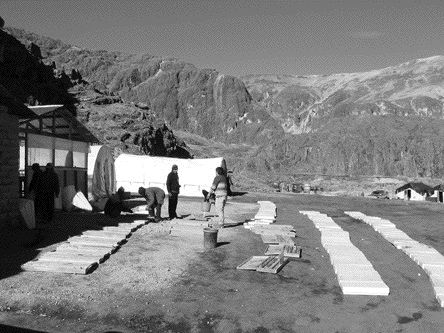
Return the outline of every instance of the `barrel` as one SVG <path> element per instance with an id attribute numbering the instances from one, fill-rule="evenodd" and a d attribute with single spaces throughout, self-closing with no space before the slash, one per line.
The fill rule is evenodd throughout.
<path id="1" fill-rule="evenodd" d="M 203 229 L 204 233 L 204 249 L 206 250 L 214 248 L 217 246 L 217 238 L 218 230 L 216 229 L 210 228 L 208 227 Z"/>

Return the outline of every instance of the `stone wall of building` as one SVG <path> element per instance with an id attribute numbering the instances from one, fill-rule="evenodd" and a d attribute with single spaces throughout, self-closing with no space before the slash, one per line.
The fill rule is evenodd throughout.
<path id="1" fill-rule="evenodd" d="M 20 215 L 18 207 L 19 193 L 19 177 L 18 173 L 19 167 L 19 153 L 18 130 L 18 120 L 17 116 L 8 114 L 6 107 L 0 106 L 0 228 L 11 226 L 16 224 Z"/>

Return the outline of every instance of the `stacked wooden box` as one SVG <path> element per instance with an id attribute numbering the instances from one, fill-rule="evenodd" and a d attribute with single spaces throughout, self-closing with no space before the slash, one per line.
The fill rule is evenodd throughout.
<path id="1" fill-rule="evenodd" d="M 345 231 L 330 218 L 325 214 L 314 211 L 300 211 L 301 214 L 307 215 L 310 220 L 312 220 L 316 227 L 321 233 L 321 242 L 323 246 L 329 254 L 331 263 L 337 276 L 339 284 L 344 294 L 351 295 L 381 295 L 385 296 L 389 294 L 389 288 L 382 280 L 379 274 L 373 267 L 361 251 L 354 246 L 350 240 L 349 233 Z"/>
<path id="2" fill-rule="evenodd" d="M 253 221 L 244 224 L 245 229 L 246 228 L 251 228 L 252 226 L 263 225 L 268 225 L 274 223 L 276 220 L 277 213 L 276 206 L 273 202 L 269 201 L 258 201 L 259 207 L 259 209 L 254 218 Z"/>
<path id="3" fill-rule="evenodd" d="M 123 244 L 125 243 L 132 233 L 147 222 L 146 220 L 137 220 L 131 223 L 121 223 L 117 226 L 109 226 L 105 227 L 101 230 L 91 230 L 85 231 L 82 235 L 69 238 L 67 241 L 61 244 L 53 251 L 45 252 L 35 259 L 22 265 L 21 268 L 26 271 L 36 271 L 57 272 L 79 274 L 88 274 L 98 267 L 99 264 L 103 262 Z"/>
<path id="4" fill-rule="evenodd" d="M 429 276 L 431 282 L 434 289 L 435 295 L 441 307 L 444 307 L 444 257 L 440 252 L 429 246 L 416 241 L 411 238 L 401 230 L 396 228 L 396 225 L 392 223 L 388 220 L 373 216 L 368 216 L 360 212 L 348 211 L 346 214 L 356 219 L 359 219 L 370 225 L 386 239 L 396 247 L 405 253 L 421 267 Z"/>
<path id="5" fill-rule="evenodd" d="M 292 225 L 284 225 L 270 224 L 275 222 L 276 214 L 276 207 L 273 202 L 265 201 L 258 201 L 260 207 L 258 212 L 255 217 L 254 222 L 249 222 L 247 227 L 253 232 L 260 235 L 263 241 L 267 246 L 264 256 L 254 256 L 237 266 L 237 269 L 246 270 L 255 270 L 260 272 L 277 273 L 287 264 L 290 258 L 300 258 L 302 251 L 300 247 L 295 245 L 294 240 L 294 231 Z"/>

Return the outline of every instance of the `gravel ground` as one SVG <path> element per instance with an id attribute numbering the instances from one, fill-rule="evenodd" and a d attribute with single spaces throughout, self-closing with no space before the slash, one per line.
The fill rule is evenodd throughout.
<path id="1" fill-rule="evenodd" d="M 171 235 L 166 231 L 178 221 L 145 225 L 131 236 L 126 244 L 89 275 L 81 275 L 29 272 L 20 272 L 16 267 L 67 238 L 88 229 L 95 229 L 115 223 L 102 215 L 78 213 L 73 214 L 59 213 L 57 222 L 44 236 L 38 248 L 19 246 L 14 253 L 1 242 L 2 253 L 9 253 L 0 262 L 4 268 L 0 276 L 0 323 L 51 332 L 328 332 L 442 332 L 444 325 L 444 311 L 436 301 L 428 275 L 403 253 L 395 248 L 366 224 L 344 215 L 344 210 L 354 210 L 388 219 L 412 238 L 433 247 L 444 254 L 444 227 L 442 220 L 444 205 L 433 203 L 419 203 L 361 198 L 345 198 L 277 193 L 264 195 L 252 193 L 232 199 L 227 207 L 227 214 L 230 219 L 241 222 L 253 216 L 258 208 L 256 200 L 270 200 L 277 204 L 278 212 L 277 224 L 292 224 L 297 234 L 296 242 L 303 248 L 303 258 L 289 263 L 277 274 L 271 274 L 236 270 L 236 266 L 253 255 L 263 255 L 265 247 L 259 236 L 240 226 L 221 229 L 218 239 L 218 248 L 203 252 L 203 237 L 201 228 L 175 228 Z M 345 230 L 349 232 L 352 243 L 359 248 L 374 266 L 390 289 L 390 296 L 346 296 L 342 294 L 328 255 L 321 245 L 319 232 L 308 218 L 298 213 L 299 210 L 315 210 L 328 214 Z M 178 211 L 182 215 L 200 215 L 200 202 L 182 199 Z M 142 216 L 121 216 L 121 221 L 139 220 Z"/>

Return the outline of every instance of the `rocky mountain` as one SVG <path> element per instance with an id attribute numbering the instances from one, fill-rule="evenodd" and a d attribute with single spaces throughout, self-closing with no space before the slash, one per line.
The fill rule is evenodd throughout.
<path id="1" fill-rule="evenodd" d="M 13 28 L 4 28 L 7 35 L 18 40 L 29 55 L 51 76 L 44 80 L 40 74 L 30 81 L 14 81 L 23 72 L 23 68 L 11 74 L 4 67 L 0 73 L 0 83 L 5 85 L 25 101 L 28 95 L 44 91 L 46 82 L 54 82 L 54 87 L 62 87 L 62 91 L 50 90 L 53 100 L 61 101 L 68 96 L 74 97 L 69 101 L 77 113 L 78 118 L 104 141 L 125 143 L 138 141 L 142 137 L 155 138 L 152 125 L 160 126 L 165 124 L 184 137 L 185 142 L 195 156 L 203 156 L 214 154 L 213 150 L 226 156 L 230 165 L 269 182 L 298 174 L 345 175 L 377 175 L 419 177 L 441 177 L 444 173 L 444 57 L 440 56 L 415 60 L 395 66 L 369 72 L 303 76 L 289 75 L 251 75 L 239 78 L 222 74 L 213 69 L 201 69 L 177 59 L 148 55 L 131 55 L 118 52 L 85 50 L 56 40 Z M 45 103 L 54 102 L 40 93 L 37 98 Z"/>
<path id="2" fill-rule="evenodd" d="M 172 58 L 153 56 L 148 54 L 136 55 L 124 54 L 120 52 L 96 51 L 88 50 L 65 44 L 60 41 L 36 35 L 16 28 L 5 28 L 9 33 L 25 44 L 33 44 L 38 45 L 45 63 L 49 64 L 65 73 L 77 72 L 80 76 L 97 90 L 108 96 L 108 101 L 113 101 L 109 96 L 118 96 L 125 102 L 144 106 L 160 121 L 175 129 L 190 131 L 208 138 L 213 138 L 225 140 L 230 132 L 236 127 L 236 122 L 249 110 L 251 103 L 251 98 L 242 81 L 235 77 L 221 74 L 213 69 L 200 69 L 191 64 Z"/>
<path id="3" fill-rule="evenodd" d="M 413 60 L 399 65 L 369 72 L 326 75 L 298 76 L 288 75 L 250 75 L 242 78 L 255 102 L 263 106 L 282 126 L 285 132 L 294 134 L 307 133 L 317 129 L 328 122 L 328 119 L 349 116 L 372 115 L 416 116 L 440 119 L 444 119 L 444 56 L 436 56 L 428 58 Z"/>
<path id="4" fill-rule="evenodd" d="M 429 58 L 413 60 L 399 65 L 369 72 L 326 75 L 298 76 L 290 75 L 250 75 L 242 78 L 252 97 L 252 103 L 260 106 L 275 120 L 279 123 L 287 135 L 271 140 L 269 145 L 258 151 L 255 159 L 250 159 L 251 168 L 255 166 L 254 160 L 263 165 L 266 160 L 269 170 L 292 168 L 300 172 L 319 174 L 356 175 L 372 175 L 440 177 L 444 174 L 444 146 L 442 142 L 444 135 L 444 56 L 435 56 Z"/>
<path id="5" fill-rule="evenodd" d="M 30 42 L 25 45 L 20 42 L 10 34 L 0 28 L 0 84 L 9 90 L 17 98 L 23 102 L 29 102 L 36 103 L 37 101 L 43 104 L 54 104 L 58 103 L 71 105 L 75 102 L 73 97 L 66 91 L 73 85 L 67 75 L 54 75 L 53 68 L 44 64 L 42 58 L 39 48 L 36 44 Z"/>

